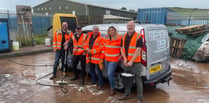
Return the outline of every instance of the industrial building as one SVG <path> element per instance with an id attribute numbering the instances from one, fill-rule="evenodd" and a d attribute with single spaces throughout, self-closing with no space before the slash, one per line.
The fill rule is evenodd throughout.
<path id="1" fill-rule="evenodd" d="M 118 16 L 119 18 L 115 18 L 118 19 L 115 21 L 119 22 L 121 16 L 126 18 L 126 20 L 136 20 L 137 16 L 137 12 L 132 11 L 128 11 L 116 9 L 106 7 L 98 6 L 90 4 L 86 4 L 79 2 L 68 0 L 50 0 L 48 1 L 47 1 L 32 8 L 34 13 L 39 13 L 48 15 L 52 15 L 55 13 L 67 13 L 74 14 L 77 16 L 80 23 L 83 22 L 88 22 L 86 21 L 93 23 L 103 23 L 104 20 L 106 20 L 106 18 L 104 18 L 104 15 L 112 15 L 112 17 Z M 123 19 L 122 22 L 127 22 L 123 20 L 125 19 L 123 18 Z M 109 17 L 108 19 L 110 19 Z"/>

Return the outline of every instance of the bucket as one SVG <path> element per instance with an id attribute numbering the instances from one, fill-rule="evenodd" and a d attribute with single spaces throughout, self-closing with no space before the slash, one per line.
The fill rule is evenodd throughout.
<path id="1" fill-rule="evenodd" d="M 126 88 L 131 88 L 133 86 L 135 79 L 135 75 L 131 73 L 121 73 L 122 83 L 125 87 Z"/>
<path id="2" fill-rule="evenodd" d="M 19 50 L 19 42 L 15 41 L 13 41 L 12 44 L 13 50 L 16 50 L 14 51 Z"/>
<path id="3" fill-rule="evenodd" d="M 45 38 L 45 44 L 46 46 L 50 46 L 51 44 L 51 39 L 49 38 Z"/>

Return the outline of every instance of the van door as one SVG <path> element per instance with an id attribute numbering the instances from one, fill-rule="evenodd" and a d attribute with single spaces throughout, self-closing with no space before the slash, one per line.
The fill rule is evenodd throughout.
<path id="1" fill-rule="evenodd" d="M 157 78 L 158 77 L 162 74 L 166 72 L 167 71 L 169 67 L 170 57 L 169 38 L 167 30 L 165 26 L 156 25 L 154 26 L 150 26 L 144 27 L 145 32 L 145 36 L 147 56 L 147 73 L 146 71 L 147 78 L 148 80 Z"/>

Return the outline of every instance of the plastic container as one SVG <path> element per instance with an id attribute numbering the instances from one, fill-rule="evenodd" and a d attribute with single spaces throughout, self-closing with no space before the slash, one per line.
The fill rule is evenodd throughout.
<path id="1" fill-rule="evenodd" d="M 13 51 L 14 50 L 16 51 L 19 50 L 19 42 L 17 41 L 16 41 L 12 42 Z"/>
<path id="2" fill-rule="evenodd" d="M 45 45 L 47 46 L 51 46 L 51 39 L 49 38 L 45 38 Z"/>
<path id="3" fill-rule="evenodd" d="M 131 88 L 133 85 L 135 81 L 135 75 L 131 73 L 121 73 L 122 83 L 125 87 L 126 88 Z"/>

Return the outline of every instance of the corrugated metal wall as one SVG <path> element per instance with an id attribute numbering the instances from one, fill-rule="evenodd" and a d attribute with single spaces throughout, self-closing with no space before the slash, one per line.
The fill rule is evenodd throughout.
<path id="1" fill-rule="evenodd" d="M 159 24 L 166 24 L 167 22 L 167 8 L 147 8 L 145 9 L 138 9 L 138 16 L 137 18 L 138 22 L 142 23 L 146 23 Z"/>

